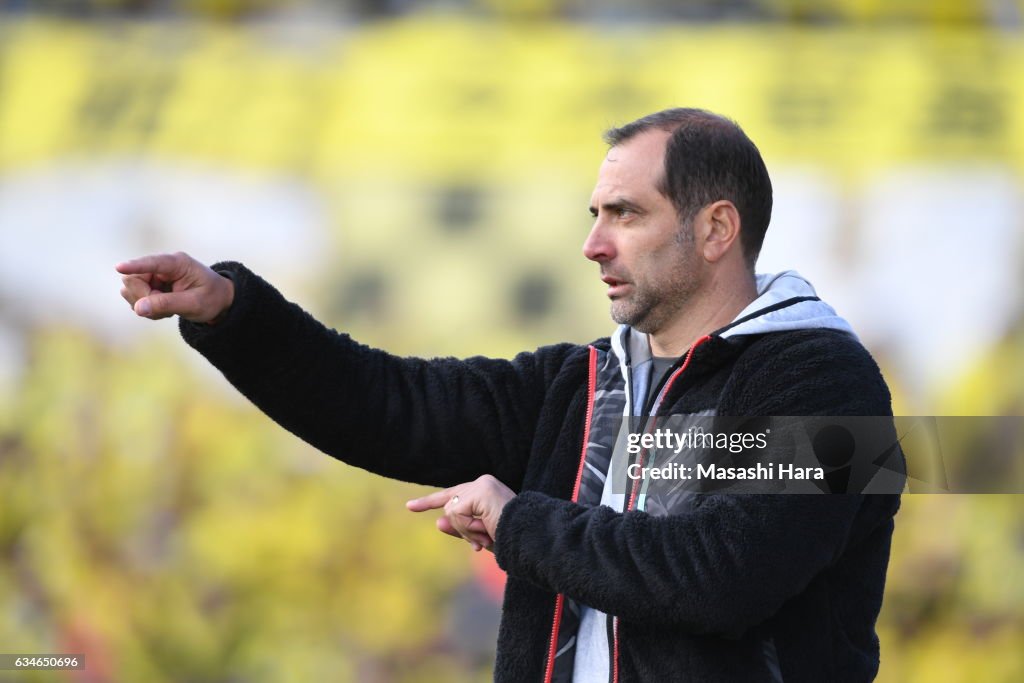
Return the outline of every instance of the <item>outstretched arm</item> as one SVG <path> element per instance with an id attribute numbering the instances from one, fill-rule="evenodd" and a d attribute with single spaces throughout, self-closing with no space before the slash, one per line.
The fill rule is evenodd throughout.
<path id="1" fill-rule="evenodd" d="M 180 314 L 183 338 L 216 366 L 240 391 L 277 422 L 321 450 L 352 464 L 389 477 L 431 485 L 449 486 L 490 473 L 517 489 L 521 483 L 535 424 L 549 381 L 577 347 L 562 345 L 519 356 L 512 361 L 481 358 L 463 360 L 402 358 L 359 344 L 346 335 L 327 328 L 239 263 L 225 262 L 208 269 L 183 254 L 120 263 L 117 270 L 137 280 L 125 283 L 137 312 L 149 301 L 151 318 Z M 225 310 L 226 290 L 220 281 L 231 282 L 231 300 Z"/>

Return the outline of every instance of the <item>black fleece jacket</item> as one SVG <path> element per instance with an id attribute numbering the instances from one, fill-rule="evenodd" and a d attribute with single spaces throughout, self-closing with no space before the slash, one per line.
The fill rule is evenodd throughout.
<path id="1" fill-rule="evenodd" d="M 897 495 L 704 495 L 684 514 L 656 516 L 639 511 L 622 512 L 570 502 L 579 465 L 588 400 L 589 347 L 571 344 L 550 345 L 508 361 L 477 357 L 464 360 L 401 358 L 364 346 L 322 325 L 242 265 L 226 261 L 213 267 L 234 280 L 236 299 L 224 320 L 213 326 L 181 322 L 182 337 L 222 371 L 228 380 L 275 421 L 321 450 L 348 463 L 396 479 L 444 487 L 492 474 L 519 494 L 505 507 L 496 531 L 495 557 L 508 574 L 494 680 L 518 683 L 545 680 L 557 594 L 618 617 L 614 675 L 618 681 L 870 681 L 876 676 L 879 653 L 874 624 L 880 609 Z M 713 337 L 695 350 L 688 371 L 673 385 L 661 412 L 670 415 L 713 409 L 719 415 L 891 415 L 890 396 L 878 368 L 865 349 L 849 335 L 824 329 L 730 338 Z M 610 341 L 601 339 L 591 347 L 606 352 Z M 556 681 L 572 674 L 547 671 Z"/>

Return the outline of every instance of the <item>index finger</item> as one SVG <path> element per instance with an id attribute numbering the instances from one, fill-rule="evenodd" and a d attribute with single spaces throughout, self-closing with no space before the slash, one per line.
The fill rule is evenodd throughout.
<path id="1" fill-rule="evenodd" d="M 181 257 L 176 254 L 160 254 L 146 256 L 116 264 L 115 269 L 120 273 L 125 275 L 153 273 L 166 276 L 176 276 L 181 269 Z"/>
<path id="2" fill-rule="evenodd" d="M 409 510 L 417 512 L 425 511 L 431 509 L 443 508 L 453 495 L 452 489 L 445 489 L 433 493 L 423 497 L 407 501 L 406 505 Z"/>

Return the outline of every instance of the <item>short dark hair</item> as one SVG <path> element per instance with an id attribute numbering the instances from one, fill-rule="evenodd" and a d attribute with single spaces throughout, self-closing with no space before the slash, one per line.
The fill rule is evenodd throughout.
<path id="1" fill-rule="evenodd" d="M 613 147 L 651 129 L 659 129 L 671 134 L 666 146 L 664 161 L 664 176 L 658 190 L 673 203 L 684 225 L 691 221 L 700 209 L 718 200 L 729 200 L 737 207 L 741 221 L 741 243 L 746 263 L 752 270 L 760 251 L 771 216 L 772 204 L 772 186 L 765 164 L 757 148 L 735 121 L 705 110 L 693 108 L 673 108 L 650 114 L 625 125 L 609 129 L 604 136 L 605 143 Z"/>

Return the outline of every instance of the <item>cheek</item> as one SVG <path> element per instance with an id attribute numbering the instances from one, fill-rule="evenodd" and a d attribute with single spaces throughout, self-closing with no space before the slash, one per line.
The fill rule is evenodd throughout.
<path id="1" fill-rule="evenodd" d="M 679 266 L 685 262 L 685 254 L 681 252 L 677 245 L 673 244 L 663 245 L 658 249 L 648 254 L 646 263 L 652 272 L 663 273 L 668 273 L 678 269 Z"/>
<path id="2" fill-rule="evenodd" d="M 675 242 L 662 248 L 647 265 L 649 279 L 653 273 L 658 282 L 677 282 L 681 279 L 691 279 L 695 274 L 698 264 L 692 249 Z"/>

